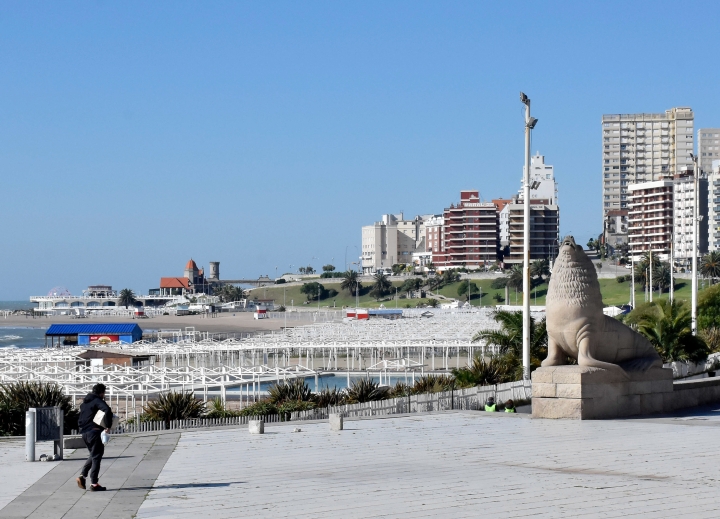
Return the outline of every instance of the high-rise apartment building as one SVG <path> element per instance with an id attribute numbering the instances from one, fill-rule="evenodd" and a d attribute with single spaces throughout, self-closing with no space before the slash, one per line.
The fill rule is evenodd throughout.
<path id="1" fill-rule="evenodd" d="M 712 172 L 712 163 L 716 160 L 720 160 L 720 129 L 716 128 L 706 128 L 697 130 L 697 149 L 699 160 L 699 167 L 705 174 Z"/>
<path id="2" fill-rule="evenodd" d="M 672 179 L 668 179 L 631 184 L 628 188 L 628 240 L 631 255 L 636 261 L 640 259 L 644 253 L 650 250 L 661 259 L 668 260 L 673 231 L 673 199 L 674 183 Z"/>
<path id="3" fill-rule="evenodd" d="M 382 268 L 390 268 L 395 264 L 407 264 L 412 263 L 413 253 L 425 252 L 425 228 L 424 221 L 433 215 L 416 216 L 413 220 L 405 220 L 403 213 L 383 215 L 382 220 L 371 225 L 362 227 L 362 265 L 363 273 L 372 273 Z"/>
<path id="4" fill-rule="evenodd" d="M 720 159 L 712 161 L 711 170 L 708 176 L 708 229 L 709 233 L 708 242 L 708 250 L 713 251 L 720 250 Z"/>
<path id="5" fill-rule="evenodd" d="M 698 254 L 705 254 L 708 250 L 708 181 L 704 173 L 698 180 L 698 199 L 695 198 L 694 178 L 693 169 L 690 168 L 674 176 L 673 183 L 673 257 L 675 265 L 687 267 L 691 264 L 692 256 L 694 208 L 697 204 L 698 214 L 701 218 L 698 224 Z"/>
<path id="6" fill-rule="evenodd" d="M 663 114 L 622 114 L 602 115 L 602 142 L 603 218 L 610 210 L 629 209 L 628 186 L 637 183 L 658 181 L 664 178 L 670 178 L 693 163 L 689 154 L 693 152 L 694 116 L 691 108 L 681 107 L 668 110 Z"/>
<path id="7" fill-rule="evenodd" d="M 559 206 L 551 204 L 539 203 L 531 199 L 530 214 L 530 259 L 552 259 L 558 250 L 559 230 Z M 507 253 L 502 260 L 506 264 L 518 264 L 523 262 L 524 226 L 524 204 L 519 200 L 504 206 L 499 217 L 508 221 L 508 245 L 506 249 Z"/>
<path id="8" fill-rule="evenodd" d="M 498 215 L 495 204 L 488 202 L 481 202 L 479 198 L 479 192 L 475 190 L 467 190 L 460 193 L 460 202 L 445 209 L 443 215 L 443 234 L 444 242 L 441 251 L 433 252 L 432 260 L 436 267 L 442 268 L 457 267 L 479 268 L 484 265 L 488 265 L 496 261 L 499 243 L 498 224 Z"/>

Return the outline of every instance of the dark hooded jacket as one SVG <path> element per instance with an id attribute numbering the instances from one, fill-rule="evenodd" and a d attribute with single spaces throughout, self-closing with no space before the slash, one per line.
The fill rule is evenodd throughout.
<path id="1" fill-rule="evenodd" d="M 78 420 L 78 424 L 81 434 L 95 430 L 101 432 L 104 428 L 94 423 L 93 420 L 98 411 L 104 411 L 107 417 L 111 420 L 112 414 L 111 409 L 103 399 L 93 393 L 89 393 L 84 399 L 80 407 L 80 411 Z"/>

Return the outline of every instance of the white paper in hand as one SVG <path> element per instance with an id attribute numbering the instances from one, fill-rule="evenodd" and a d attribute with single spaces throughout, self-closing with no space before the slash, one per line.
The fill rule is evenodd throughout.
<path id="1" fill-rule="evenodd" d="M 99 409 L 93 419 L 93 422 L 99 426 L 103 428 L 107 428 L 107 426 L 105 423 L 105 412 Z"/>

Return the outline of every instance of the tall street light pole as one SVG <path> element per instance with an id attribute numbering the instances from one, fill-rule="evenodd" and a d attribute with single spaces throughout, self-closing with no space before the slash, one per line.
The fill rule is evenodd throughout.
<path id="1" fill-rule="evenodd" d="M 692 335 L 697 335 L 697 262 L 698 240 L 698 209 L 699 205 L 698 198 L 698 178 L 699 174 L 698 163 L 698 156 L 690 154 L 693 162 L 694 188 L 693 211 L 693 217 L 692 221 L 693 225 L 692 260 L 691 304 L 691 327 Z"/>
<path id="2" fill-rule="evenodd" d="M 530 116 L 530 110 L 531 100 L 521 91 L 520 96 L 521 101 L 525 106 L 525 162 L 523 184 L 524 210 L 523 270 L 523 332 L 522 336 L 523 352 L 523 371 L 524 379 L 530 379 L 530 154 L 531 132 L 538 120 Z"/>

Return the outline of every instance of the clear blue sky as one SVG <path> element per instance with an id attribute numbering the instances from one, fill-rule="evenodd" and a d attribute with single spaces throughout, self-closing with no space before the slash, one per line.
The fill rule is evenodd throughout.
<path id="1" fill-rule="evenodd" d="M 23 299 L 61 284 L 76 294 L 89 284 L 105 283 L 146 293 L 163 276 L 180 275 L 190 256 L 206 268 L 209 261 L 220 260 L 222 277 L 273 275 L 310 262 L 315 268 L 330 261 L 343 269 L 346 249 L 354 260 L 362 227 L 385 213 L 403 211 L 408 215 L 438 212 L 459 198 L 459 190 L 478 188 L 485 199 L 511 195 L 519 188 L 523 155 L 521 88 L 533 99 L 533 115 L 539 118 L 532 147 L 554 165 L 559 185 L 562 234 L 573 233 L 582 243 L 601 230 L 600 119 L 603 113 L 661 112 L 674 106 L 691 106 L 696 113 L 696 127 L 720 126 L 718 99 L 718 2 L 99 2 L 3 2 L 0 6 L 0 300 Z"/>

